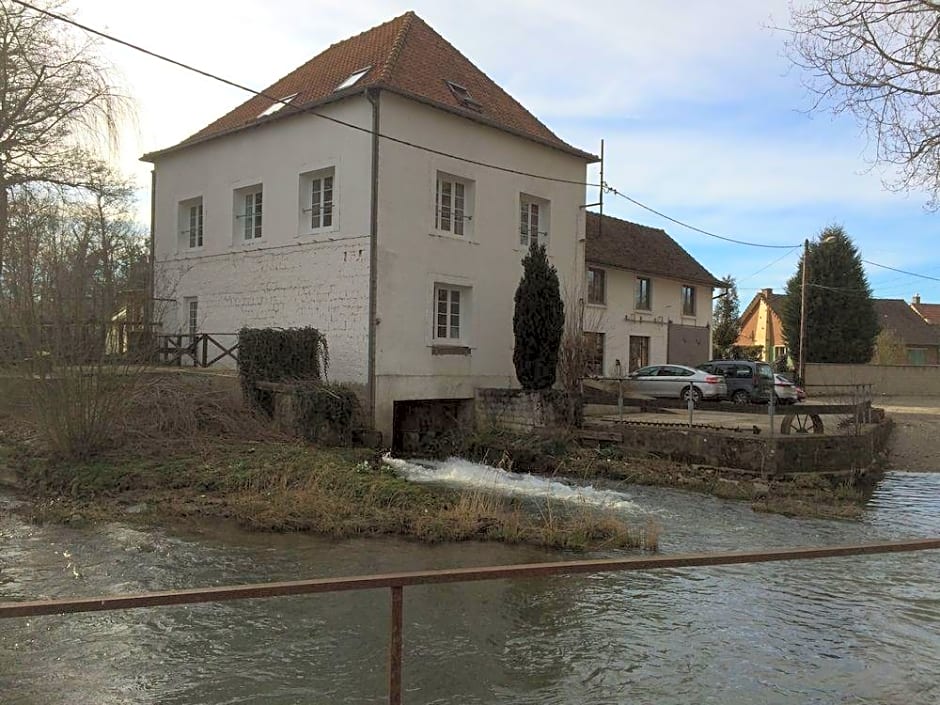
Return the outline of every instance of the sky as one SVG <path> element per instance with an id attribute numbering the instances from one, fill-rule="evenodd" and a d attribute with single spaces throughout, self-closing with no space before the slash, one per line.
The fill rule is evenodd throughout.
<path id="1" fill-rule="evenodd" d="M 596 154 L 605 139 L 605 181 L 617 190 L 673 218 L 726 237 L 765 244 L 793 245 L 792 251 L 730 244 L 689 230 L 612 195 L 605 196 L 605 213 L 665 230 L 716 276 L 735 276 L 743 308 L 761 287 L 780 291 L 795 270 L 802 243 L 830 224 L 842 224 L 866 260 L 940 279 L 940 214 L 926 211 L 927 193 L 897 193 L 883 185 L 894 173 L 870 162 L 872 149 L 862 128 L 850 117 L 810 111 L 813 100 L 804 83 L 806 77 L 786 59 L 784 28 L 789 17 L 787 0 L 644 0 L 596 1 L 590 5 L 536 0 L 479 0 L 471 5 L 427 0 L 359 0 L 353 4 L 311 0 L 162 0 L 158 4 L 113 0 L 73 0 L 68 6 L 77 20 L 168 56 L 261 90 L 330 45 L 412 9 L 567 142 Z M 136 107 L 113 160 L 140 185 L 141 220 L 149 222 L 149 165 L 138 161 L 143 153 L 173 145 L 247 99 L 245 93 L 106 41 L 100 46 Z M 940 302 L 940 283 L 865 265 L 876 297 Z M 596 192 L 586 194 L 587 203 L 597 201 Z"/>

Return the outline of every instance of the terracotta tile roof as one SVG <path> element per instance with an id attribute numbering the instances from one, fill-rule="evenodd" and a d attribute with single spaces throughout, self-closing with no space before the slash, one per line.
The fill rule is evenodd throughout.
<path id="1" fill-rule="evenodd" d="M 929 325 L 940 325 L 940 304 L 934 304 L 912 303 L 911 306 Z"/>
<path id="2" fill-rule="evenodd" d="M 874 304 L 879 323 L 883 329 L 890 329 L 896 332 L 907 346 L 940 346 L 940 330 L 927 324 L 911 307 L 907 302 L 901 299 L 874 299 Z"/>
<path id="3" fill-rule="evenodd" d="M 609 216 L 588 212 L 586 227 L 586 260 L 592 263 L 612 266 L 638 272 L 715 287 L 722 284 L 663 230 L 641 225 Z"/>
<path id="4" fill-rule="evenodd" d="M 283 99 L 296 94 L 289 105 L 266 117 L 260 114 L 276 103 L 271 98 L 256 95 L 179 144 L 144 156 L 147 160 L 172 151 L 245 128 L 286 117 L 294 112 L 362 93 L 367 88 L 381 88 L 571 153 L 593 162 L 597 158 L 564 142 L 413 12 L 407 13 L 358 35 L 335 44 L 262 91 L 265 95 Z M 473 103 L 461 102 L 447 82 L 460 85 L 468 91 Z M 354 73 L 365 68 L 369 71 L 352 85 L 340 91 L 335 89 Z"/>

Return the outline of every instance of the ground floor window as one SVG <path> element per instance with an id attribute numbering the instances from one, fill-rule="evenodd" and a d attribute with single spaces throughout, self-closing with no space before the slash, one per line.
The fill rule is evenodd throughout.
<path id="1" fill-rule="evenodd" d="M 650 337 L 646 336 L 630 336 L 629 341 L 629 372 L 633 372 L 641 368 L 649 365 L 650 341 Z"/>
<path id="2" fill-rule="evenodd" d="M 914 365 L 923 365 L 927 364 L 926 355 L 926 348 L 907 348 L 907 356 L 909 364 Z"/>
<path id="3" fill-rule="evenodd" d="M 187 318 L 187 333 L 194 339 L 198 330 L 198 299 L 195 297 L 190 297 L 185 299 L 186 312 Z"/>
<path id="4" fill-rule="evenodd" d="M 585 373 L 589 376 L 603 376 L 604 372 L 604 358 L 605 334 L 597 332 L 584 332 L 585 353 Z"/>

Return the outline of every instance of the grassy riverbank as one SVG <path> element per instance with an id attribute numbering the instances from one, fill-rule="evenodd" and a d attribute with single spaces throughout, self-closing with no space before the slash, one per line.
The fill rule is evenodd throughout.
<path id="1" fill-rule="evenodd" d="M 659 530 L 654 525 L 632 526 L 615 516 L 583 507 L 557 506 L 539 512 L 508 499 L 481 492 L 465 492 L 412 484 L 396 476 L 373 451 L 358 449 L 323 449 L 288 441 L 239 442 L 228 440 L 151 456 L 114 452 L 84 463 L 67 463 L 32 454 L 7 454 L 7 462 L 15 462 L 24 490 L 33 501 L 29 513 L 34 521 L 81 523 L 115 520 L 163 522 L 186 517 L 215 517 L 234 520 L 245 529 L 263 531 L 304 531 L 337 538 L 374 535 L 397 535 L 430 542 L 476 540 L 523 543 L 561 549 L 640 548 L 655 550 Z"/>

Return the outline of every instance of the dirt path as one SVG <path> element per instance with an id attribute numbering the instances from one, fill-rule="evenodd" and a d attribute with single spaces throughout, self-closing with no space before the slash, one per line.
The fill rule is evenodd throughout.
<path id="1" fill-rule="evenodd" d="M 932 397 L 885 397 L 874 401 L 875 406 L 884 408 L 888 416 L 894 420 L 895 428 L 892 438 L 890 464 L 891 469 L 906 471 L 940 472 L 940 398 Z"/>

